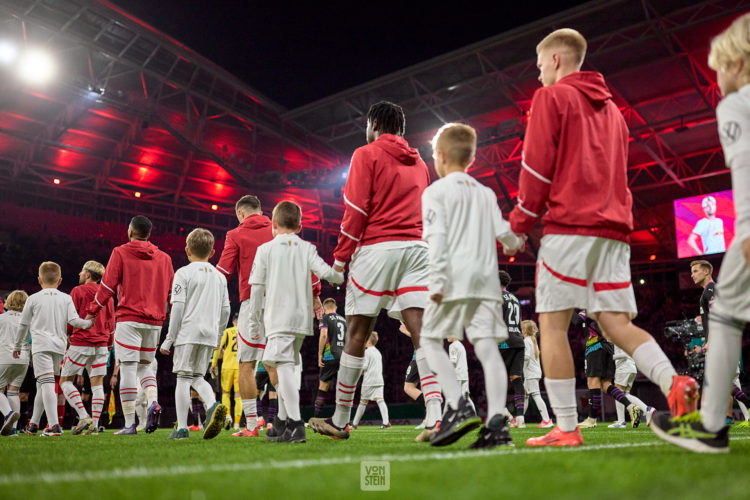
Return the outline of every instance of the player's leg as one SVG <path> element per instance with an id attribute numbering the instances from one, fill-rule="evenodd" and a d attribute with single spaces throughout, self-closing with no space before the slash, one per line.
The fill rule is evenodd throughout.
<path id="1" fill-rule="evenodd" d="M 36 434 L 40 424 L 42 415 L 44 412 L 44 402 L 41 384 L 38 377 L 35 376 L 35 382 L 36 390 L 31 419 L 23 431 L 27 434 Z"/>
<path id="2" fill-rule="evenodd" d="M 62 429 L 59 424 L 57 410 L 57 396 L 55 392 L 55 375 L 59 374 L 60 356 L 54 353 L 46 352 L 33 353 L 33 359 L 34 373 L 37 379 L 38 385 L 38 390 L 37 397 L 42 399 L 44 410 L 47 416 L 48 425 L 42 436 L 57 436 L 62 434 Z"/>
<path id="3" fill-rule="evenodd" d="M 511 427 L 525 428 L 524 414 L 525 412 L 525 392 L 523 384 L 523 364 L 524 348 L 518 349 L 508 349 L 510 352 L 510 361 L 506 368 L 509 374 L 510 385 L 513 391 L 514 413 L 514 423 Z"/>
<path id="4" fill-rule="evenodd" d="M 358 405 L 352 424 L 352 428 L 357 429 L 362 417 L 367 408 L 369 401 L 361 398 Z"/>
<path id="5" fill-rule="evenodd" d="M 231 369 L 232 387 L 234 395 L 234 429 L 238 431 L 241 418 L 243 414 L 242 399 L 240 395 L 239 382 L 239 369 Z"/>
<path id="6" fill-rule="evenodd" d="M 60 386 L 64 396 L 72 408 L 77 412 L 79 419 L 78 423 L 72 430 L 72 435 L 78 435 L 94 426 L 94 421 L 89 415 L 84 406 L 80 393 L 73 382 L 76 376 L 83 373 L 83 369 L 90 365 L 93 361 L 93 356 L 88 355 L 84 350 L 93 350 L 93 348 L 85 348 L 79 349 L 72 345 L 65 354 L 61 371 Z"/>
<path id="7" fill-rule="evenodd" d="M 305 431 L 304 424 L 301 419 L 299 403 L 299 392 L 297 388 L 296 377 L 294 369 L 295 362 L 286 362 L 277 364 L 278 380 L 278 385 L 277 390 L 281 398 L 287 417 L 287 424 L 283 433 L 279 441 L 290 442 L 305 442 Z"/>
<path id="8" fill-rule="evenodd" d="M 386 429 L 391 427 L 387 405 L 383 397 L 383 386 L 378 386 L 375 391 L 375 401 L 377 405 L 381 415 L 381 429 Z"/>
<path id="9" fill-rule="evenodd" d="M 66 410 L 66 400 L 62 392 L 62 390 L 59 384 L 59 375 L 55 375 L 55 391 L 57 403 L 58 423 L 62 429 Z"/>
<path id="10" fill-rule="evenodd" d="M 19 418 L 19 414 L 13 410 L 9 401 L 5 394 L 6 384 L 4 380 L 0 382 L 0 412 L 5 416 L 0 421 L 0 435 L 7 436 L 12 433 L 16 423 Z M 4 366 L 0 365 L 0 372 L 3 372 Z M 0 373 L 0 378 L 6 378 L 3 373 Z"/>
<path id="11" fill-rule="evenodd" d="M 575 393 L 575 372 L 572 354 L 567 336 L 569 326 L 573 311 L 572 310 L 543 313 L 539 314 L 540 328 L 540 350 L 543 354 L 542 359 L 543 370 L 545 374 L 545 383 L 552 408 L 557 418 L 557 425 L 564 432 L 570 432 L 575 431 L 577 424 L 577 407 Z"/>
<path id="12" fill-rule="evenodd" d="M 319 385 L 314 404 L 314 417 L 319 417 L 320 414 L 325 404 L 331 381 L 335 377 L 338 370 L 338 363 L 333 362 L 329 361 L 324 361 L 324 365 L 319 372 Z"/>
<path id="13" fill-rule="evenodd" d="M 246 425 L 245 429 L 249 432 L 255 431 L 257 424 L 257 398 L 258 392 L 255 377 L 256 360 L 246 362 L 240 361 L 239 366 L 239 389 L 242 401 L 242 408 L 246 421 Z"/>
<path id="14" fill-rule="evenodd" d="M 117 323 L 115 333 L 115 356 L 120 362 L 119 378 L 120 382 L 120 400 L 125 422 L 124 428 L 114 434 L 116 435 L 135 434 L 135 409 L 138 392 L 138 365 L 141 360 L 139 346 L 141 342 L 140 336 L 131 325 L 124 323 Z"/>
<path id="15" fill-rule="evenodd" d="M 170 434 L 169 438 L 177 440 L 185 439 L 189 438 L 188 423 L 188 416 L 191 404 L 190 390 L 193 380 L 193 374 L 188 371 L 178 371 L 177 373 L 175 393 L 175 402 L 177 421 L 177 428 Z M 176 348 L 183 346 L 175 346 L 175 359 L 177 354 Z"/>
<path id="16" fill-rule="evenodd" d="M 547 406 L 541 395 L 539 387 L 539 379 L 525 379 L 524 384 L 530 397 L 531 397 L 540 413 L 542 420 L 537 426 L 539 428 L 545 428 L 552 427 L 552 422 L 551 422 Z"/>
<path id="17" fill-rule="evenodd" d="M 420 339 L 422 324 L 423 309 L 419 308 L 409 308 L 401 311 L 402 316 L 405 327 L 410 333 L 413 346 L 416 352 L 416 363 L 425 404 L 426 411 L 425 420 L 425 430 L 434 429 L 441 416 L 441 408 L 443 400 L 442 396 L 443 390 L 440 384 L 430 368 L 427 358 L 426 351 L 420 347 Z"/>
<path id="18" fill-rule="evenodd" d="M 226 370 L 222 369 L 221 377 L 220 381 L 222 393 L 221 396 L 222 402 L 227 408 L 231 408 L 231 395 L 233 379 L 233 370 Z"/>

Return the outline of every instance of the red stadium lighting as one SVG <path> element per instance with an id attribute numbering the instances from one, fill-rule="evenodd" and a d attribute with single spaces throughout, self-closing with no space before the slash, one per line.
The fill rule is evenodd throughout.
<path id="1" fill-rule="evenodd" d="M 516 259 L 515 256 L 511 256 L 509 259 L 509 262 L 513 263 L 513 261 L 514 263 Z"/>
<path id="2" fill-rule="evenodd" d="M 59 185 L 61 182 L 59 178 L 55 178 L 54 177 L 53 182 L 55 185 Z"/>
<path id="3" fill-rule="evenodd" d="M 212 206 L 211 204 L 211 209 L 215 211 L 218 210 L 218 205 L 214 204 Z"/>
<path id="4" fill-rule="evenodd" d="M 134 195 L 136 198 L 140 198 L 141 196 L 141 192 L 136 191 L 134 194 Z"/>
<path id="5" fill-rule="evenodd" d="M 651 254 L 649 258 L 650 261 L 654 261 L 656 260 L 656 256 L 655 254 Z"/>

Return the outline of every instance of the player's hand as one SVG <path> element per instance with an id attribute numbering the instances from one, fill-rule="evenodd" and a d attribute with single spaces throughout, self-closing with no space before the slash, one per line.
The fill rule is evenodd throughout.
<path id="1" fill-rule="evenodd" d="M 75 385 L 81 387 L 79 386 L 83 386 L 84 382 L 84 379 L 82 375 L 77 375 L 76 378 Z"/>
<path id="2" fill-rule="evenodd" d="M 750 238 L 745 238 L 741 243 L 741 247 L 744 258 L 745 258 L 746 266 L 750 268 Z"/>
<path id="3" fill-rule="evenodd" d="M 218 370 L 216 365 L 214 365 L 210 367 L 210 373 L 213 378 L 216 378 L 218 373 Z"/>
<path id="4" fill-rule="evenodd" d="M 110 387 L 116 387 L 117 385 L 118 380 L 118 376 L 117 374 L 113 374 L 110 379 Z"/>
<path id="5" fill-rule="evenodd" d="M 526 242 L 528 238 L 526 234 L 522 235 L 516 235 L 522 240 L 521 244 L 518 248 L 512 249 L 503 245 L 503 254 L 507 256 L 512 256 L 519 252 L 524 252 Z"/>
<path id="6" fill-rule="evenodd" d="M 344 268 L 345 267 L 334 264 L 332 267 L 337 272 L 342 273 L 344 272 Z"/>
<path id="7" fill-rule="evenodd" d="M 399 330 L 400 332 L 409 337 L 411 337 L 411 335 L 410 333 L 403 322 L 402 320 L 400 323 Z"/>
<path id="8" fill-rule="evenodd" d="M 314 315 L 316 319 L 321 320 L 323 316 L 323 306 L 319 296 L 317 296 L 313 298 L 313 307 Z"/>
<path id="9" fill-rule="evenodd" d="M 166 356 L 168 356 L 170 354 L 170 350 L 168 349 L 163 348 L 165 347 L 160 347 L 160 353 Z"/>
<path id="10" fill-rule="evenodd" d="M 431 300 L 439 305 L 440 305 L 443 299 L 443 295 L 444 296 L 442 292 L 438 292 L 440 293 L 435 293 L 430 296 L 430 298 Z"/>
<path id="11" fill-rule="evenodd" d="M 19 350 L 15 350 L 17 351 L 13 351 L 12 355 L 14 359 L 19 359 L 20 357 L 21 351 Z"/>
<path id="12" fill-rule="evenodd" d="M 94 320 L 96 316 L 94 314 L 90 313 L 83 319 L 88 320 Z"/>
<path id="13" fill-rule="evenodd" d="M 318 365 L 320 368 L 324 367 L 324 365 L 322 355 L 319 354 L 318 359 Z"/>

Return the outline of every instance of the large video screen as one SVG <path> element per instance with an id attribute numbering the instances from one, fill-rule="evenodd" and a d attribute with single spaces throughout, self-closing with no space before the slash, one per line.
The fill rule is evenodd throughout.
<path id="1" fill-rule="evenodd" d="M 731 189 L 687 198 L 673 200 L 677 250 L 678 258 L 684 258 L 721 253 L 725 252 L 734 237 L 735 225 L 735 215 L 734 204 Z"/>

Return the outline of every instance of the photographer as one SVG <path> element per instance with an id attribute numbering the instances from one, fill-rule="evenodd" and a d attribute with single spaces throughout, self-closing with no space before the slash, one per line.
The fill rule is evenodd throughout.
<path id="1" fill-rule="evenodd" d="M 703 287 L 703 292 L 700 299 L 700 315 L 695 319 L 702 324 L 704 335 L 704 339 L 696 339 L 692 340 L 689 347 L 692 352 L 696 346 L 701 347 L 708 337 L 708 316 L 710 308 L 714 301 L 714 295 L 715 283 L 712 278 L 713 266 L 707 260 L 697 260 L 690 263 L 691 273 L 691 277 L 696 285 Z"/>

